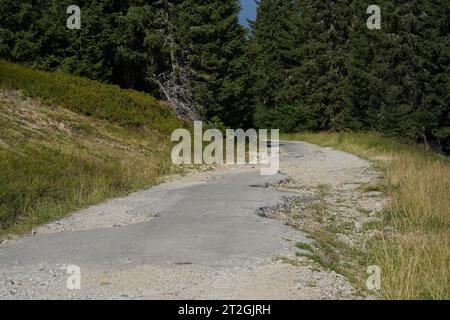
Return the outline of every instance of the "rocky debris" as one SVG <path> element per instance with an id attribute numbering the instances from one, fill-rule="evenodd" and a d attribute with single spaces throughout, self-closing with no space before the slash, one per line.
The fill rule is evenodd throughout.
<path id="1" fill-rule="evenodd" d="M 32 231 L 32 235 L 46 234 L 68 232 L 93 230 L 98 229 L 116 228 L 139 223 L 147 222 L 155 218 L 159 217 L 159 213 L 150 213 L 147 209 L 135 207 L 132 205 L 122 203 L 121 199 L 114 199 L 88 209 L 79 211 L 61 220 L 37 228 Z"/>
<path id="2" fill-rule="evenodd" d="M 280 204 L 276 206 L 270 207 L 262 207 L 257 210 L 256 214 L 257 214 L 262 217 L 269 218 L 281 217 L 282 216 L 287 214 L 291 212 L 293 208 L 296 208 L 301 202 L 303 198 L 300 196 L 289 196 L 287 197 L 283 197 L 283 203 Z"/>
<path id="3" fill-rule="evenodd" d="M 302 158 L 300 162 L 296 159 L 283 162 L 283 173 L 288 175 L 292 178 L 285 183 L 278 186 L 281 190 L 298 191 L 301 196 L 287 199 L 285 203 L 275 208 L 263 208 L 257 213 L 266 218 L 280 219 L 289 225 L 300 229 L 313 237 L 326 235 L 326 241 L 333 241 L 326 245 L 331 247 L 338 245 L 332 255 L 340 256 L 342 250 L 340 246 L 344 245 L 350 250 L 356 249 L 364 251 L 368 241 L 380 233 L 376 226 L 381 219 L 380 213 L 388 203 L 387 197 L 381 191 L 365 191 L 364 186 L 376 186 L 380 183 L 379 175 L 368 162 L 348 154 L 331 149 L 326 149 L 311 145 L 305 143 L 305 148 L 309 150 Z M 304 247 L 311 247 L 317 259 L 326 261 L 328 252 L 321 251 L 320 245 L 314 242 Z M 297 260 L 302 262 L 309 261 L 313 253 L 299 249 L 300 254 Z M 347 266 L 351 266 L 355 261 L 346 261 Z M 324 266 L 318 265 L 320 271 Z M 348 258 L 341 256 L 342 261 Z M 310 276 L 308 281 L 315 276 Z"/>

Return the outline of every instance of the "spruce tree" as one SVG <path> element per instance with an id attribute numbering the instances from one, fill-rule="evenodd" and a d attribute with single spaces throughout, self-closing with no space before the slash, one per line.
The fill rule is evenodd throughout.
<path id="1" fill-rule="evenodd" d="M 297 63 L 289 72 L 289 86 L 288 91 L 293 99 L 298 100 L 308 118 L 308 125 L 310 129 L 337 129 L 343 126 L 345 114 L 344 89 L 343 84 L 347 74 L 346 64 L 349 50 L 348 41 L 353 25 L 354 8 L 352 0 L 340 1 L 328 1 L 324 2 L 309 0 L 299 1 L 300 20 L 296 32 L 298 42 L 294 50 Z"/>
<path id="2" fill-rule="evenodd" d="M 177 27 L 176 36 L 186 57 L 187 62 L 195 74 L 195 78 L 192 82 L 192 87 L 197 102 L 204 107 L 204 115 L 209 119 L 219 119 L 228 126 L 237 127 L 249 127 L 252 123 L 253 108 L 250 95 L 251 81 L 249 71 L 249 63 L 247 55 L 247 48 L 246 33 L 243 27 L 239 24 L 238 17 L 240 8 L 238 0 L 225 0 L 221 1 L 207 0 L 203 1 L 193 0 L 187 0 L 181 2 L 176 11 L 172 21 Z"/>
<path id="3" fill-rule="evenodd" d="M 449 150 L 449 96 L 450 88 L 449 69 L 450 61 L 449 16 L 449 5 L 447 1 L 419 1 L 397 2 L 385 0 L 380 3 L 382 11 L 382 30 L 368 30 L 360 20 L 358 29 L 352 34 L 351 51 L 348 59 L 349 71 L 346 88 L 348 106 L 354 117 L 358 118 L 362 126 L 392 135 L 405 137 L 410 140 L 430 143 L 447 151 Z M 359 12 L 365 7 L 358 7 Z"/>
<path id="4" fill-rule="evenodd" d="M 252 35 L 251 54 L 253 63 L 252 72 L 255 83 L 254 88 L 254 93 L 256 97 L 255 103 L 257 108 L 255 116 L 256 124 L 261 127 L 277 127 L 278 118 L 287 113 L 282 109 L 292 102 L 289 96 L 287 96 L 283 90 L 288 80 L 288 71 L 297 63 L 293 59 L 292 52 L 296 44 L 295 22 L 298 17 L 295 2 L 283 0 L 262 0 L 259 4 L 257 12 L 257 19 L 252 25 Z M 279 121 L 282 122 L 287 119 Z"/>

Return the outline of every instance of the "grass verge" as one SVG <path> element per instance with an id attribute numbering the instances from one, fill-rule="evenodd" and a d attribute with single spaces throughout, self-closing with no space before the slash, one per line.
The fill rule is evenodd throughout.
<path id="1" fill-rule="evenodd" d="M 0 237 L 27 232 L 37 225 L 60 218 L 72 211 L 118 196 L 153 185 L 159 181 L 159 177 L 172 172 L 170 157 L 170 134 L 173 129 L 185 126 L 168 107 L 145 94 L 59 73 L 47 73 L 0 61 Z"/>
<path id="2" fill-rule="evenodd" d="M 382 289 L 379 297 L 386 299 L 450 299 L 450 163 L 449 158 L 420 147 L 401 143 L 374 133 L 306 133 L 285 135 L 281 137 L 286 140 L 299 140 L 337 149 L 351 153 L 372 161 L 383 173 L 386 191 L 390 198 L 390 203 L 383 213 L 382 236 L 370 242 L 367 253 L 371 261 L 380 267 L 382 272 Z"/>
<path id="3" fill-rule="evenodd" d="M 170 135 L 174 129 L 180 127 L 181 123 L 175 116 L 168 106 L 158 101 L 148 94 L 132 90 L 125 90 L 113 85 L 107 85 L 79 77 L 57 72 L 45 72 L 36 70 L 0 60 L 0 89 L 11 90 L 20 90 L 27 96 L 38 100 L 47 105 L 57 105 L 87 116 L 91 116 L 124 126 L 133 127 L 143 127 Z"/>

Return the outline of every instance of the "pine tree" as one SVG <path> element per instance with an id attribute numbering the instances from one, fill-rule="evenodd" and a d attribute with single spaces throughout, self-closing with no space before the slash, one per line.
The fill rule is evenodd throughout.
<path id="1" fill-rule="evenodd" d="M 354 8 L 351 0 L 343 1 L 328 1 L 324 2 L 309 0 L 299 1 L 300 21 L 296 32 L 298 41 L 294 50 L 298 63 L 289 71 L 290 79 L 288 87 L 288 92 L 293 99 L 298 100 L 308 117 L 308 126 L 312 129 L 340 129 L 343 125 L 345 114 L 344 90 L 343 84 L 347 74 L 347 69 L 346 65 L 349 48 L 348 43 L 350 34 L 353 27 Z"/>
<path id="2" fill-rule="evenodd" d="M 207 0 L 202 1 L 194 0 L 186 0 L 181 3 L 172 20 L 177 27 L 177 37 L 186 56 L 187 62 L 195 74 L 195 78 L 192 82 L 192 87 L 197 102 L 204 107 L 204 115 L 209 119 L 218 118 L 228 126 L 237 127 L 249 127 L 252 123 L 253 109 L 250 96 L 251 81 L 249 71 L 249 63 L 247 55 L 247 45 L 245 29 L 239 24 L 238 17 L 240 9 L 238 0 L 225 0 L 221 1 Z"/>
<path id="3" fill-rule="evenodd" d="M 118 33 L 119 39 L 115 57 L 116 61 L 116 65 L 113 76 L 114 82 L 126 88 L 132 88 L 149 92 L 155 94 L 159 91 L 157 86 L 154 82 L 148 81 L 154 76 L 164 72 L 169 68 L 167 56 L 169 55 L 168 50 L 168 45 L 164 39 L 165 14 L 167 12 L 163 4 L 159 1 L 142 1 L 136 0 L 130 2 L 130 7 L 122 14 L 118 18 Z"/>
<path id="4" fill-rule="evenodd" d="M 449 76 L 450 54 L 449 27 L 449 2 L 436 0 L 427 2 L 417 1 L 400 2 L 384 1 L 380 3 L 383 21 L 382 30 L 367 30 L 361 20 L 352 38 L 349 59 L 349 74 L 346 86 L 347 101 L 354 117 L 360 118 L 361 126 L 397 136 L 401 136 L 413 140 L 431 143 L 447 151 L 449 150 L 449 103 L 450 81 Z M 358 10 L 364 10 L 361 6 Z"/>
<path id="5" fill-rule="evenodd" d="M 296 41 L 295 23 L 298 18 L 298 14 L 295 2 L 283 0 L 262 0 L 259 4 L 256 21 L 252 25 L 252 40 L 251 53 L 253 64 L 252 70 L 255 83 L 254 88 L 254 93 L 256 97 L 255 103 L 257 107 L 255 118 L 257 125 L 261 127 L 274 127 L 277 119 L 285 113 L 282 109 L 293 102 L 285 93 L 283 90 L 288 79 L 288 72 L 297 62 L 293 60 L 292 51 L 295 47 Z"/>
<path id="6" fill-rule="evenodd" d="M 152 93 L 166 99 L 201 106 L 204 118 L 235 127 L 250 127 L 253 119 L 259 127 L 278 128 L 287 131 L 332 129 L 373 130 L 431 144 L 450 153 L 450 3 L 444 0 L 406 1 L 380 0 L 378 4 L 382 11 L 382 30 L 368 30 L 366 10 L 370 3 L 354 0 L 317 1 L 311 0 L 261 0 L 250 38 L 238 21 L 239 0 L 77 0 L 82 10 L 82 30 L 66 29 L 66 8 L 73 3 L 69 0 L 50 1 L 46 0 L 2 0 L 0 4 L 0 57 L 46 70 L 59 70 Z M 161 90 L 163 81 L 171 87 L 170 95 Z"/>
<path id="7" fill-rule="evenodd" d="M 159 0 L 141 6 L 133 5 L 125 16 L 120 19 L 122 40 L 119 49 L 120 65 L 125 67 L 121 74 L 128 84 L 135 86 L 132 82 L 144 83 L 150 81 L 154 89 L 159 87 L 161 96 L 182 107 L 186 104 L 191 104 L 200 111 L 205 118 L 219 120 L 229 126 L 238 127 L 250 127 L 253 113 L 250 94 L 251 82 L 249 74 L 245 31 L 238 21 L 239 5 L 237 0 L 218 1 L 168 0 Z"/>
<path id="8" fill-rule="evenodd" d="M 126 1 L 112 0 L 99 0 L 95 1 L 81 0 L 76 3 L 82 9 L 82 30 L 68 30 L 66 26 L 67 15 L 66 10 L 74 2 L 67 0 L 55 1 L 41 0 L 25 0 L 18 3 L 18 1 L 2 1 L 0 8 L 1 34 L 8 36 L 8 50 L 4 49 L 1 57 L 46 70 L 60 70 L 102 81 L 111 82 L 114 65 L 114 51 L 117 44 L 116 23 L 115 15 L 126 5 Z"/>
<path id="9" fill-rule="evenodd" d="M 250 94 L 251 82 L 248 66 L 246 32 L 238 22 L 239 0 L 214 1 L 172 0 L 95 0 L 81 0 L 76 3 L 82 10 L 82 30 L 67 30 L 66 25 L 66 8 L 73 3 L 67 0 L 49 2 L 44 0 L 25 0 L 19 4 L 15 1 L 5 0 L 0 4 L 0 51 L 1 57 L 47 70 L 60 70 L 102 81 L 116 83 L 124 87 L 148 91 L 162 98 L 168 98 L 161 90 L 160 81 L 163 76 L 171 84 L 179 87 L 172 89 L 176 93 L 181 87 L 193 102 L 202 106 L 204 115 L 207 119 L 218 118 L 227 125 L 247 127 L 251 125 L 253 111 Z M 180 74 L 188 69 L 188 75 Z M 179 68 L 174 66 L 175 58 Z"/>

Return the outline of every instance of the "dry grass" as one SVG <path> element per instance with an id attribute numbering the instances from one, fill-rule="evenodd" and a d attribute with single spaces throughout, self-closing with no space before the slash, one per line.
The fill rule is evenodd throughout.
<path id="1" fill-rule="evenodd" d="M 0 235 L 26 232 L 35 226 L 59 218 L 77 209 L 157 183 L 160 176 L 169 173 L 172 169 L 170 158 L 170 134 L 174 129 L 187 126 L 166 106 L 145 93 L 120 88 L 57 72 L 42 72 L 0 60 Z"/>
<path id="2" fill-rule="evenodd" d="M 319 134 L 300 134 L 284 136 L 285 139 L 301 140 L 349 152 L 370 160 L 383 172 L 391 202 L 384 212 L 384 221 L 385 231 L 383 237 L 372 242 L 368 254 L 371 260 L 382 269 L 382 290 L 379 296 L 386 299 L 450 299 L 450 162 L 448 158 L 418 146 L 407 145 L 372 133 L 321 133 Z"/>
<path id="3" fill-rule="evenodd" d="M 85 116 L 61 107 L 45 105 L 27 97 L 16 91 L 0 91 L 0 137 L 3 142 L 0 146 L 0 236 L 27 232 L 35 226 L 60 218 L 77 209 L 86 207 L 104 200 L 153 185 L 159 181 L 160 176 L 171 173 L 173 169 L 170 159 L 171 144 L 167 135 L 145 128 L 133 128 L 112 124 L 108 121 Z"/>

